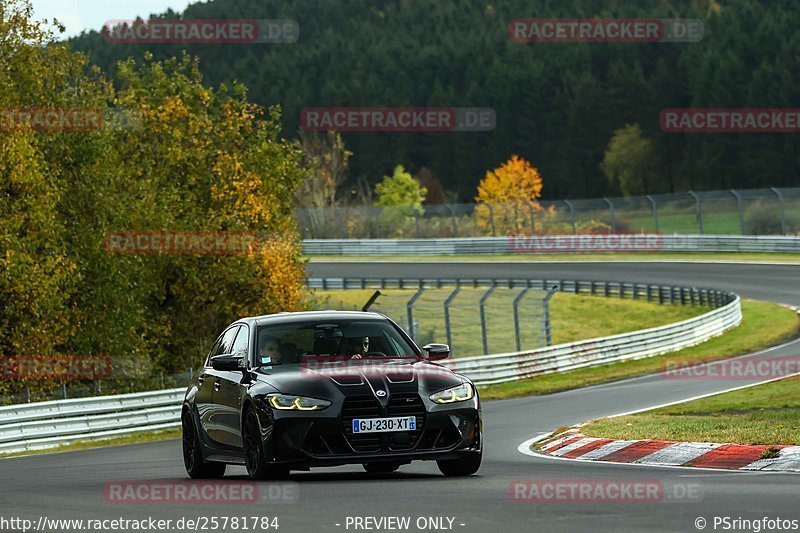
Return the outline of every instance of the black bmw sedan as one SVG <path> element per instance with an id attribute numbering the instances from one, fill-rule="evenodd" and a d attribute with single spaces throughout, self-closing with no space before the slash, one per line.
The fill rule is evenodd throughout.
<path id="1" fill-rule="evenodd" d="M 433 361 L 449 357 L 449 346 L 431 343 L 420 350 L 402 328 L 383 314 L 360 312 L 322 311 L 278 314 L 245 318 L 232 323 L 215 341 L 201 369 L 192 378 L 182 408 L 183 453 L 186 470 L 191 478 L 223 477 L 227 464 L 245 465 L 250 476 L 256 479 L 284 478 L 292 470 L 307 470 L 311 467 L 361 464 L 367 472 L 391 472 L 414 460 L 435 460 L 441 472 L 449 476 L 471 475 L 479 469 L 482 453 L 482 422 L 478 393 L 470 380 Z"/>

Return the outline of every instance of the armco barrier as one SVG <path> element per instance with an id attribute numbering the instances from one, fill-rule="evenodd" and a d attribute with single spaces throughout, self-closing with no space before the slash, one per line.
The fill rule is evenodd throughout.
<path id="1" fill-rule="evenodd" d="M 626 298 L 709 306 L 713 309 L 701 315 L 676 323 L 634 332 L 526 351 L 450 360 L 445 363 L 455 370 L 468 376 L 479 385 L 489 385 L 611 362 L 642 358 L 669 352 L 700 343 L 738 325 L 741 320 L 740 299 L 736 294 L 718 290 L 622 283 L 566 280 L 348 279 L 310 279 L 309 286 L 318 288 L 419 287 L 467 286 L 550 287 L 557 284 L 562 291 L 597 294 Z M 78 440 L 114 437 L 144 431 L 180 427 L 181 402 L 185 388 L 160 391 L 15 405 L 0 407 L 0 452 L 16 452 L 48 448 Z"/>
<path id="2" fill-rule="evenodd" d="M 181 401 L 186 388 L 160 391 L 54 401 L 0 407 L 0 453 L 33 450 L 51 447 L 77 440 L 127 435 L 140 431 L 174 428 L 180 425 Z"/>
<path id="3" fill-rule="evenodd" d="M 569 253 L 558 250 L 570 249 L 571 253 L 624 252 L 763 252 L 800 253 L 800 236 L 726 236 L 704 235 L 661 235 L 654 246 L 652 234 L 618 235 L 619 239 L 608 242 L 610 248 L 586 247 L 579 242 L 582 235 L 556 235 L 539 237 L 537 242 L 526 236 L 498 237 L 405 239 L 323 240 L 303 240 L 304 254 L 312 255 L 376 256 L 431 255 L 455 255 L 512 254 L 523 256 L 534 253 Z"/>
<path id="4" fill-rule="evenodd" d="M 327 289 L 444 287 L 449 286 L 503 286 L 511 288 L 529 287 L 543 289 L 557 285 L 562 292 L 593 294 L 651 301 L 713 306 L 711 311 L 680 322 L 643 330 L 519 352 L 460 358 L 445 361 L 449 367 L 469 377 L 478 385 L 490 385 L 575 369 L 631 359 L 638 359 L 666 353 L 701 343 L 738 325 L 742 320 L 740 297 L 732 293 L 718 290 L 628 283 L 569 280 L 392 279 L 342 278 L 313 278 L 309 280 L 309 287 Z"/>

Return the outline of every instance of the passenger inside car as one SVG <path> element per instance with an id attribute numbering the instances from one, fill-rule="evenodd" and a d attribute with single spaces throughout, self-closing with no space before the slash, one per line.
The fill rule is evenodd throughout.
<path id="1" fill-rule="evenodd" d="M 259 358 L 261 364 L 276 363 L 281 361 L 281 355 L 279 349 L 279 340 L 276 338 L 268 335 L 264 335 L 260 338 L 259 345 Z"/>

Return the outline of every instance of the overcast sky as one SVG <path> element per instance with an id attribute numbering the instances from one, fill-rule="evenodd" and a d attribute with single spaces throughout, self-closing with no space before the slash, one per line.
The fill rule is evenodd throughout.
<path id="1" fill-rule="evenodd" d="M 152 13 L 160 13 L 170 8 L 176 11 L 183 11 L 190 3 L 194 3 L 198 0 L 32 0 L 35 13 L 37 19 L 58 19 L 67 29 L 66 37 L 78 35 L 83 30 L 95 29 L 99 31 L 106 22 L 112 20 L 125 20 L 134 19 L 138 16 L 145 18 Z"/>

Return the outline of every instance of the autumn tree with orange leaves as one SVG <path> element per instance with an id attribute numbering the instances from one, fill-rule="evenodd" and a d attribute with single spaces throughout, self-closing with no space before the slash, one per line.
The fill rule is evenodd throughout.
<path id="1" fill-rule="evenodd" d="M 543 210 L 537 200 L 541 197 L 543 181 L 539 171 L 523 158 L 513 155 L 510 159 L 495 169 L 488 171 L 478 187 L 475 200 L 479 204 L 476 208 L 476 222 L 478 226 L 493 235 L 508 235 L 531 231 L 531 220 Z"/>

